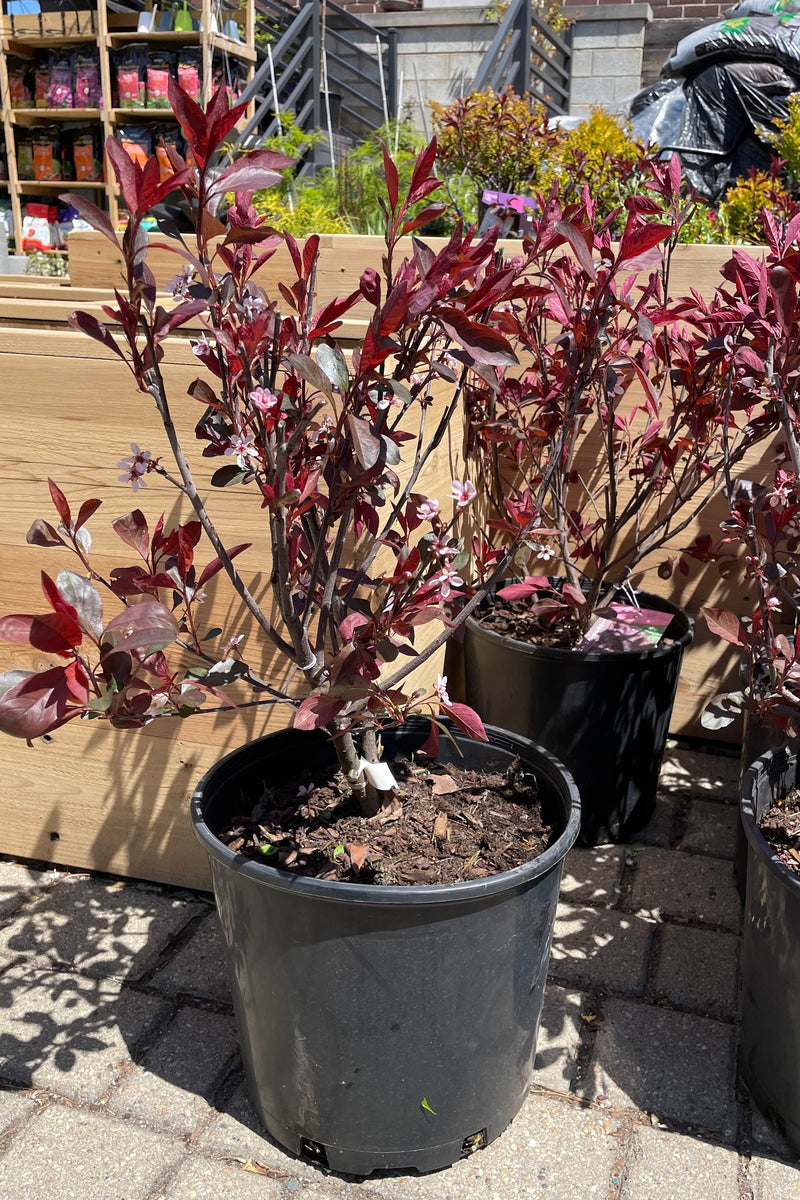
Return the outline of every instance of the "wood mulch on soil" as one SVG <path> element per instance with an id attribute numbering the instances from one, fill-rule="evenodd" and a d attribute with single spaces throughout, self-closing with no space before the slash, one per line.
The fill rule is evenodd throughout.
<path id="1" fill-rule="evenodd" d="M 503 772 L 465 770 L 454 764 L 424 765 L 399 759 L 389 764 L 400 788 L 391 806 L 371 818 L 362 817 L 341 774 L 333 767 L 325 779 L 297 778 L 291 785 L 265 793 L 252 810 L 236 817 L 217 836 L 236 854 L 305 876 L 367 884 L 446 884 L 485 877 L 521 866 L 537 857 L 561 831 L 543 823 L 536 780 L 515 761 Z"/>
<path id="2" fill-rule="evenodd" d="M 775 801 L 759 823 L 762 835 L 784 864 L 793 872 L 800 875 L 800 791 L 792 788 L 785 797 Z"/>
<path id="3" fill-rule="evenodd" d="M 474 612 L 474 619 L 484 628 L 501 636 L 541 646 L 568 649 L 572 648 L 579 639 L 582 632 L 574 615 L 569 614 L 553 626 L 544 625 L 541 616 L 531 613 L 529 604 L 495 597 L 490 605 Z"/>

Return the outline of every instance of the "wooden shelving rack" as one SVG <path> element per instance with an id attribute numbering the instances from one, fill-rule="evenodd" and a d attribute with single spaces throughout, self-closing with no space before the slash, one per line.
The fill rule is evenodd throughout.
<path id="1" fill-rule="evenodd" d="M 108 212 L 115 227 L 120 219 L 119 200 L 110 164 L 105 163 L 105 182 L 19 180 L 15 131 L 19 128 L 66 122 L 102 126 L 103 143 L 119 123 L 135 124 L 152 120 L 170 121 L 170 109 L 124 109 L 112 107 L 112 77 L 111 52 L 135 44 L 176 49 L 187 45 L 202 49 L 203 103 L 209 99 L 215 53 L 229 56 L 243 63 L 249 83 L 258 57 L 255 47 L 255 0 L 248 0 L 240 11 L 225 6 L 225 18 L 238 21 L 240 41 L 212 31 L 213 0 L 195 0 L 189 6 L 192 15 L 200 20 L 201 31 L 137 32 L 136 28 L 119 28 L 119 17 L 111 13 L 111 28 L 105 0 L 96 0 L 96 6 L 87 12 L 64 14 L 67 22 L 79 15 L 81 26 L 92 26 L 92 32 L 59 32 L 56 27 L 61 15 L 46 13 L 39 18 L 26 16 L 23 30 L 6 15 L 0 15 L 0 99 L 2 110 L 2 134 L 5 142 L 8 179 L 0 182 L 0 195 L 9 193 L 17 246 L 21 246 L 22 196 L 56 196 L 70 190 L 86 190 Z M 103 106 L 99 109 L 12 109 L 7 56 L 35 59 L 40 53 L 64 47 L 77 48 L 93 46 L 98 49 Z"/>

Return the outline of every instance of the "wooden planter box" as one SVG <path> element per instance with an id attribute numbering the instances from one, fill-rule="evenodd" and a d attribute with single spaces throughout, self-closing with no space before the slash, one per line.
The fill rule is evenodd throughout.
<path id="1" fill-rule="evenodd" d="M 25 545 L 25 534 L 35 517 L 53 518 L 46 480 L 53 477 L 74 502 L 97 495 L 105 504 L 91 522 L 99 571 L 126 561 L 125 548 L 110 528 L 110 519 L 139 506 L 153 523 L 164 509 L 169 521 L 183 512 L 179 496 L 155 481 L 133 498 L 129 486 L 117 482 L 117 465 L 134 441 L 156 453 L 169 453 L 150 400 L 138 393 L 121 363 L 97 343 L 69 329 L 65 317 L 76 307 L 99 309 L 120 275 L 113 248 L 101 235 L 83 234 L 70 239 L 71 283 L 0 282 L 0 362 L 7 427 L 6 464 L 0 480 L 0 538 L 4 568 L 0 575 L 0 613 L 40 611 L 39 570 L 55 575 L 62 565 L 74 566 L 70 556 Z M 286 707 L 157 722 L 138 732 L 113 731 L 98 722 L 73 722 L 31 749 L 16 739 L 0 737 L 0 761 L 4 777 L 2 853 L 196 887 L 209 886 L 204 855 L 191 834 L 186 813 L 188 797 L 198 777 L 225 751 L 289 721 Z M 699 619 L 695 645 L 686 653 L 672 731 L 699 734 L 698 716 L 709 697 L 735 683 L 736 653 L 709 634 Z M 318 287 L 320 303 L 351 291 L 366 265 L 380 266 L 382 239 L 325 237 Z M 711 570 L 693 569 L 664 582 L 652 571 L 645 583 L 698 617 L 701 606 L 711 604 L 746 612 L 749 604 Z M 190 445 L 200 409 L 185 391 L 199 372 L 185 336 L 167 343 L 164 367 L 177 419 Z M 679 247 L 672 294 L 686 293 L 692 286 L 710 296 L 728 252 L 724 247 Z M 253 540 L 253 507 L 234 489 L 213 492 L 213 509 L 226 545 Z M 205 617 L 231 636 L 248 627 L 221 574 L 212 583 Z M 454 430 L 452 444 L 440 447 L 426 485 L 430 495 L 448 496 L 452 477 L 463 476 L 460 431 Z M 264 541 L 238 560 L 251 573 L 255 594 L 267 594 L 269 551 Z M 44 664 L 44 656 L 27 656 L 20 646 L 0 644 L 1 669 Z M 150 261 L 161 286 L 177 272 L 179 259 L 157 250 Z M 719 497 L 704 515 L 702 529 L 716 536 L 726 508 Z M 288 273 L 278 254 L 263 270 L 259 282 L 268 289 Z M 747 469 L 755 479 L 769 477 L 769 447 Z M 685 530 L 675 549 L 688 545 L 700 528 Z M 441 666 L 441 659 L 427 663 L 426 682 Z M 355 340 L 363 327 L 355 319 L 346 326 Z M 276 672 L 277 663 L 266 660 L 261 673 Z"/>

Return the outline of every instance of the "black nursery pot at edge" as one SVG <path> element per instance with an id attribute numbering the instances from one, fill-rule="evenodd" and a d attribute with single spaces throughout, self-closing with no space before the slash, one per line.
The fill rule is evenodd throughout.
<path id="1" fill-rule="evenodd" d="M 692 641 L 693 623 L 683 611 L 659 596 L 638 592 L 639 605 L 674 614 L 665 632 L 667 641 L 645 650 L 602 652 L 542 647 L 499 635 L 470 617 L 466 623 L 464 646 L 465 700 L 488 722 L 519 733 L 547 747 L 572 773 L 581 796 L 582 814 L 580 840 L 585 845 L 624 840 L 647 824 L 655 808 L 659 770 L 668 732 L 684 648 Z"/>
<path id="2" fill-rule="evenodd" d="M 192 798 L 193 827 L 209 854 L 241 1046 L 251 1097 L 268 1132 L 292 1152 L 309 1154 L 339 1172 L 367 1175 L 377 1169 L 437 1170 L 499 1135 L 518 1110 L 530 1085 L 563 858 L 579 832 L 579 799 L 572 779 L 550 754 L 525 739 L 489 728 L 490 745 L 455 734 L 458 750 L 444 736 L 439 760 L 477 769 L 506 765 L 517 756 L 538 781 L 545 818 L 554 822 L 559 835 L 539 858 L 513 871 L 447 886 L 366 886 L 302 877 L 236 856 L 214 837 L 225 821 L 259 799 L 264 788 L 331 764 L 334 754 L 325 736 L 291 731 L 266 736 L 229 754 L 203 777 Z M 382 734 L 387 761 L 418 748 L 428 735 L 427 720 Z"/>
<path id="3" fill-rule="evenodd" d="M 800 927 L 800 878 L 782 863 L 760 832 L 759 822 L 775 800 L 800 783 L 799 760 L 784 748 L 765 754 L 750 767 L 745 776 L 741 805 L 741 816 L 747 840 L 747 876 L 741 964 L 742 1011 L 740 1056 L 742 1075 L 756 1104 L 763 1112 L 777 1118 L 794 1150 L 800 1152 Z"/>

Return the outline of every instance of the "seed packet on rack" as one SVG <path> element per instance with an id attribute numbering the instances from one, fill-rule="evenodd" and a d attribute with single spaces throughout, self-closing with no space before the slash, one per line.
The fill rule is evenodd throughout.
<path id="1" fill-rule="evenodd" d="M 674 614 L 653 609 L 644 609 L 617 603 L 613 603 L 595 613 L 595 620 L 582 639 L 576 645 L 574 649 L 620 651 L 647 649 L 661 642 L 665 630 L 672 620 Z"/>

